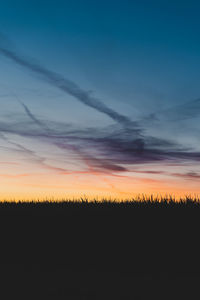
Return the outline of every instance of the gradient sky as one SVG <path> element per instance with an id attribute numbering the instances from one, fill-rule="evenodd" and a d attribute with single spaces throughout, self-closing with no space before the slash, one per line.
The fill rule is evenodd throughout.
<path id="1" fill-rule="evenodd" d="M 140 193 L 164 194 L 169 193 L 179 195 L 200 193 L 200 158 L 199 127 L 200 105 L 200 21 L 199 17 L 200 7 L 199 1 L 117 1 L 62 0 L 52 1 L 28 1 L 2 0 L 0 6 L 0 198 L 16 198 L 27 199 L 53 197 L 103 196 L 124 198 Z"/>

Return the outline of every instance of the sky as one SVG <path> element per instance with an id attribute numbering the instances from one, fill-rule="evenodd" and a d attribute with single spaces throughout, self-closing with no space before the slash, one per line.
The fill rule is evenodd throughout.
<path id="1" fill-rule="evenodd" d="M 129 198 L 139 194 L 148 194 L 198 195 L 200 191 L 200 150 L 199 135 L 200 99 L 200 21 L 199 17 L 200 5 L 199 1 L 154 1 L 106 0 L 96 1 L 86 0 L 28 1 L 2 0 L 0 4 L 0 171 L 0 199 L 32 199 L 92 197 Z"/>

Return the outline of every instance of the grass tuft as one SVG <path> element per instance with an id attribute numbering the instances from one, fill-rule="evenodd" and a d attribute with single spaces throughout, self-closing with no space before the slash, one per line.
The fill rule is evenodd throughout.
<path id="1" fill-rule="evenodd" d="M 55 200 L 57 199 L 33 200 L 14 200 L 8 201 L 6 200 L 0 201 L 0 207 L 25 206 L 23 207 L 30 206 L 38 206 L 45 207 L 43 206 L 66 207 L 130 207 L 189 207 L 195 207 L 200 206 L 200 198 L 197 196 L 188 196 L 177 198 L 173 197 L 175 196 L 168 195 L 164 197 L 162 196 L 154 196 L 152 195 L 148 196 L 144 195 L 140 195 L 134 198 L 122 200 L 116 198 L 112 199 L 102 198 L 101 200 L 97 199 L 90 199 L 86 197 L 82 197 L 77 199 L 63 199 Z"/>

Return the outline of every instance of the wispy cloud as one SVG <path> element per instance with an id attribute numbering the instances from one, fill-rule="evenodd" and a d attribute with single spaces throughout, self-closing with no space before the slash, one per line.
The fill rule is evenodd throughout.
<path id="1" fill-rule="evenodd" d="M 59 172 L 65 172 L 69 171 L 67 169 L 49 165 L 46 161 L 46 157 L 42 157 L 33 151 L 22 145 L 16 142 L 11 141 L 11 140 L 4 135 L 2 135 L 1 138 L 3 138 L 9 145 L 14 146 L 14 148 L 8 147 L 7 150 L 19 153 L 21 153 L 26 157 L 28 157 L 28 160 L 33 163 L 43 168 L 54 171 Z M 16 131 L 15 134 L 17 134 Z"/>
<path id="2" fill-rule="evenodd" d="M 110 108 L 101 101 L 90 95 L 90 93 L 82 89 L 75 83 L 65 78 L 61 75 L 49 70 L 42 66 L 24 58 L 17 52 L 7 47 L 0 43 L 0 53 L 26 69 L 39 75 L 44 80 L 68 94 L 84 104 L 108 116 L 118 124 L 99 129 L 95 128 L 76 128 L 70 124 L 66 124 L 57 122 L 40 120 L 30 109 L 27 104 L 18 99 L 23 108 L 28 120 L 16 120 L 0 122 L 0 134 L 5 135 L 14 134 L 23 137 L 27 137 L 48 143 L 57 147 L 65 152 L 70 151 L 74 153 L 77 159 L 79 159 L 86 165 L 87 169 L 81 172 L 107 173 L 110 174 L 127 172 L 133 170 L 135 166 L 153 163 L 157 164 L 169 162 L 175 165 L 180 164 L 186 161 L 194 163 L 200 161 L 200 152 L 188 149 L 183 145 L 163 138 L 159 138 L 147 135 L 143 127 L 144 119 L 136 122 Z M 147 121 L 162 120 L 162 113 L 169 120 L 179 120 L 196 116 L 199 114 L 200 102 L 197 100 L 180 106 L 177 113 L 175 113 L 177 107 L 161 112 L 153 113 L 148 116 Z M 46 163 L 46 158 L 39 155 L 23 146 L 9 141 L 18 150 L 29 156 L 29 159 L 43 167 L 69 175 L 71 171 L 64 168 L 51 166 Z M 149 175 L 156 171 L 149 171 Z"/>
<path id="3" fill-rule="evenodd" d="M 68 94 L 72 96 L 79 101 L 84 104 L 108 116 L 115 121 L 126 126 L 130 126 L 137 125 L 137 124 L 133 122 L 127 117 L 121 114 L 110 108 L 105 104 L 101 101 L 92 96 L 90 92 L 86 91 L 81 88 L 75 83 L 70 80 L 65 78 L 61 75 L 49 70 L 43 66 L 35 63 L 28 59 L 23 58 L 19 53 L 6 47 L 2 40 L 1 35 L 0 36 L 0 53 L 13 61 L 17 64 L 27 69 L 28 70 L 33 72 L 40 76 L 44 80 L 50 84 L 58 88 Z"/>
<path id="4" fill-rule="evenodd" d="M 44 129 L 46 131 L 48 131 L 49 130 L 47 126 L 41 121 L 37 118 L 35 116 L 30 110 L 23 102 L 19 101 L 20 103 L 23 107 L 26 113 L 32 121 L 40 127 Z"/>
<path id="5" fill-rule="evenodd" d="M 43 122 L 38 119 L 30 110 L 25 104 L 20 101 L 20 102 L 24 108 L 27 115 L 34 123 L 43 129 L 44 129 L 47 135 L 55 145 L 61 149 L 69 150 L 74 152 L 83 160 L 90 170 L 91 171 L 95 172 L 99 172 L 103 169 L 105 173 L 105 170 L 110 171 L 126 171 L 126 168 L 110 162 L 104 159 L 99 159 L 95 157 L 83 150 L 81 145 L 76 145 L 69 142 L 73 141 L 72 137 L 68 137 L 62 138 L 62 141 L 56 139 L 57 136 L 54 135 L 54 131 L 50 131 L 52 130 Z M 54 140 L 51 138 L 54 137 Z"/>
<path id="6" fill-rule="evenodd" d="M 200 174 L 196 172 L 188 172 L 184 173 L 171 173 L 171 175 L 177 177 L 182 178 L 188 180 L 193 180 L 191 181 L 195 180 L 198 180 L 199 182 L 200 178 Z"/>
<path id="7" fill-rule="evenodd" d="M 64 151 L 71 151 L 84 162 L 91 171 L 102 172 L 126 172 L 133 169 L 136 165 L 154 163 L 169 162 L 175 165 L 183 163 L 185 161 L 193 162 L 200 161 L 200 152 L 190 151 L 183 146 L 163 139 L 159 139 L 147 136 L 140 138 L 134 138 L 126 128 L 118 128 L 114 126 L 103 129 L 92 128 L 80 129 L 60 123 L 51 122 L 47 125 L 39 120 L 26 106 L 29 112 L 25 111 L 28 117 L 32 122 L 27 121 L 27 124 L 18 122 L 8 123 L 0 123 L 0 132 L 6 134 L 14 134 L 23 137 L 27 137 L 55 145 Z M 18 145 L 18 151 L 23 151 L 34 161 L 44 165 L 44 158 L 39 158 L 31 151 L 22 146 Z M 69 171 L 58 167 L 58 171 L 68 172 Z M 48 127 L 48 131 L 44 131 L 44 126 Z M 37 124 L 38 128 L 32 126 Z M 15 147 L 16 143 L 11 142 Z"/>
<path id="8" fill-rule="evenodd" d="M 160 122 L 164 121 L 173 122 L 177 122 L 185 120 L 192 119 L 199 117 L 200 117 L 200 99 L 196 99 L 194 100 L 188 101 L 182 104 L 172 106 L 167 109 L 165 109 L 158 111 L 152 113 L 144 117 L 143 121 L 147 124 L 146 125 L 151 123 L 152 122 Z"/>

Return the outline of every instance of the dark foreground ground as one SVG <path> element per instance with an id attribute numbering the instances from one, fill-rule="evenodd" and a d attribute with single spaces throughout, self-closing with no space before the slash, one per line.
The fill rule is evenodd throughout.
<path id="1" fill-rule="evenodd" d="M 149 203 L 137 204 L 90 204 L 86 203 L 36 204 L 0 204 L 0 299 L 89 299 L 125 299 L 200 299 L 200 205 L 189 202 L 181 205 L 164 203 L 158 204 Z"/>

